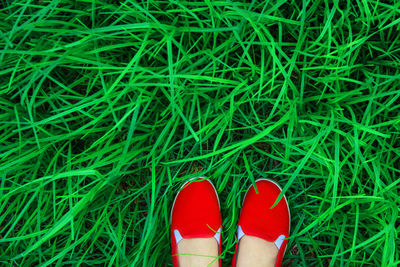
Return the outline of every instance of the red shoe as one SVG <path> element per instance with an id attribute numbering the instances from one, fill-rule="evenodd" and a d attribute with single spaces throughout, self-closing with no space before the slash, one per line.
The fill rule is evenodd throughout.
<path id="1" fill-rule="evenodd" d="M 186 182 L 181 188 L 174 201 L 171 213 L 171 238 L 172 246 L 173 266 L 178 267 L 177 244 L 181 239 L 198 238 L 209 238 L 214 237 L 217 241 L 219 245 L 219 251 L 218 256 L 221 252 L 221 233 L 222 223 L 218 195 L 212 183 L 204 178 L 197 178 L 194 182 L 193 179 Z M 221 266 L 221 259 L 219 259 L 219 266 Z"/>
<path id="2" fill-rule="evenodd" d="M 278 184 L 271 180 L 267 179 L 260 179 L 255 182 L 259 193 L 257 194 L 253 186 L 250 187 L 245 196 L 242 207 L 238 225 L 238 240 L 236 247 L 235 254 L 233 258 L 232 266 L 235 267 L 238 251 L 238 245 L 241 238 L 245 235 L 257 237 L 265 240 L 269 242 L 274 242 L 278 249 L 279 250 L 277 259 L 276 266 L 280 267 L 284 256 L 288 241 L 290 230 L 290 213 L 286 197 L 282 198 L 278 204 L 273 209 L 269 209 L 273 204 L 282 190 Z"/>

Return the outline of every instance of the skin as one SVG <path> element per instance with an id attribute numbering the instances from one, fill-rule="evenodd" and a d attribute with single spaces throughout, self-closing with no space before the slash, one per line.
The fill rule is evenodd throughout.
<path id="1" fill-rule="evenodd" d="M 249 236 L 245 236 L 240 239 L 238 250 L 237 267 L 274 267 L 277 260 L 278 249 L 274 243 L 266 241 L 257 237 Z"/>
<path id="2" fill-rule="evenodd" d="M 188 267 L 202 267 L 207 266 L 214 267 L 218 267 L 218 244 L 215 238 L 203 238 L 183 239 L 179 242 L 177 246 L 178 252 L 178 258 L 179 266 Z M 183 254 L 194 254 L 192 255 L 181 255 Z"/>
<path id="3" fill-rule="evenodd" d="M 196 238 L 192 239 L 182 239 L 178 244 L 178 257 L 179 265 L 185 267 L 202 267 L 206 266 L 213 267 L 218 267 L 218 244 L 215 238 Z M 246 235 L 240 239 L 238 250 L 237 265 L 239 267 L 271 267 L 275 266 L 278 253 L 278 249 L 275 244 L 256 237 Z M 191 255 L 181 255 L 183 254 L 193 254 Z"/>

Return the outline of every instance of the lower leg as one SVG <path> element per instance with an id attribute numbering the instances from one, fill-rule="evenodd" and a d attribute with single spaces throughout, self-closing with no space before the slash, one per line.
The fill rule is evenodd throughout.
<path id="1" fill-rule="evenodd" d="M 215 238 L 203 238 L 183 239 L 179 242 L 177 247 L 178 251 L 178 256 L 179 266 L 186 267 L 202 267 L 206 266 L 213 267 L 217 267 L 219 262 L 217 258 L 218 256 L 218 244 Z"/>
<path id="2" fill-rule="evenodd" d="M 266 241 L 260 238 L 246 235 L 241 238 L 239 243 L 238 252 L 238 256 L 236 264 L 239 267 L 274 267 L 277 260 L 278 249 L 274 243 Z"/>

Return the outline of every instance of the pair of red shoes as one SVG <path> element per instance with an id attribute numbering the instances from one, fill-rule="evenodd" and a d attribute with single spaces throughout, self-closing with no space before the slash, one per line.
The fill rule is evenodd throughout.
<path id="1" fill-rule="evenodd" d="M 171 235 L 173 262 L 174 267 L 178 267 L 177 244 L 181 239 L 200 238 L 208 238 L 215 237 L 219 245 L 219 255 L 221 252 L 221 236 L 222 222 L 218 196 L 214 186 L 210 181 L 204 178 L 199 178 L 194 180 L 190 180 L 185 183 L 175 198 L 171 214 Z M 242 207 L 238 225 L 238 241 L 236 245 L 236 251 L 233 259 L 232 266 L 235 266 L 239 240 L 245 235 L 257 237 L 270 242 L 274 242 L 279 251 L 277 259 L 276 266 L 281 266 L 282 260 L 287 246 L 290 229 L 290 214 L 287 200 L 284 196 L 275 207 L 271 209 L 281 191 L 280 186 L 271 180 L 265 179 L 256 180 L 257 193 L 253 186 L 250 187 L 245 196 Z M 221 266 L 221 259 L 219 259 L 219 266 Z"/>

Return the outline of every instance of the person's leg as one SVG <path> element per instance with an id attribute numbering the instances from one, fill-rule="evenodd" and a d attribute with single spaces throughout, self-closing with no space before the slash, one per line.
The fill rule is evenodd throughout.
<path id="1" fill-rule="evenodd" d="M 211 238 L 202 238 L 182 239 L 178 244 L 178 258 L 179 266 L 186 267 L 184 266 L 197 267 L 205 267 L 203 266 L 218 267 L 218 244 L 215 238 Z"/>
<path id="2" fill-rule="evenodd" d="M 198 179 L 193 181 L 189 181 L 184 184 L 176 197 L 171 212 L 171 239 L 172 245 L 173 263 L 175 267 L 198 266 L 209 266 L 214 267 L 219 266 L 220 262 L 218 258 L 220 251 L 220 241 L 222 222 L 219 205 L 219 201 L 217 193 L 214 187 L 210 181 Z"/>
<path id="3" fill-rule="evenodd" d="M 275 266 L 277 259 L 278 249 L 274 243 L 266 241 L 260 238 L 251 236 L 243 236 L 240 241 L 239 245 L 238 250 L 237 266 L 242 267 L 271 267 Z"/>
<path id="4" fill-rule="evenodd" d="M 248 190 L 244 199 L 239 220 L 238 233 L 238 242 L 232 266 L 236 267 L 257 266 L 281 266 L 282 261 L 286 248 L 290 231 L 290 215 L 287 201 L 285 196 L 280 200 L 275 207 L 271 208 L 281 192 L 280 186 L 271 180 L 265 179 L 256 180 L 257 192 L 252 185 Z"/>

